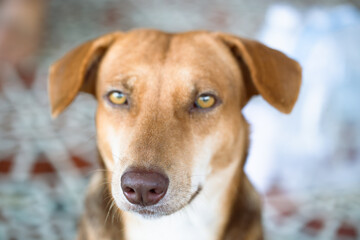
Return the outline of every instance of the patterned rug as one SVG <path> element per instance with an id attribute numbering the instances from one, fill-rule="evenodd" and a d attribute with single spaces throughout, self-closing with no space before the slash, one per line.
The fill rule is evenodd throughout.
<path id="1" fill-rule="evenodd" d="M 291 24 L 301 23 L 308 24 L 302 36 L 308 38 L 300 42 L 311 43 L 322 34 L 336 31 L 328 27 L 332 24 L 339 29 L 338 21 L 326 21 L 327 11 L 316 8 L 305 14 L 286 7 L 294 16 L 298 16 L 301 21 L 287 21 L 277 18 L 271 22 L 265 16 L 267 9 L 273 1 L 240 1 L 232 0 L 221 2 L 215 0 L 203 1 L 175 1 L 170 4 L 163 0 L 158 1 L 130 0 L 122 1 L 110 0 L 98 1 L 94 0 L 80 1 L 52 0 L 47 5 L 46 21 L 42 21 L 44 30 L 40 35 L 44 37 L 40 49 L 26 49 L 24 57 L 26 61 L 16 65 L 4 63 L 0 55 L 0 240 L 31 240 L 74 239 L 78 220 L 82 212 L 84 193 L 90 177 L 98 169 L 95 137 L 94 118 L 96 104 L 90 95 L 81 94 L 71 106 L 56 120 L 51 119 L 46 89 L 47 71 L 49 64 L 79 43 L 109 31 L 137 27 L 149 27 L 181 31 L 196 28 L 220 30 L 253 37 L 262 24 L 269 30 L 278 44 L 288 43 L 300 31 L 285 35 Z M 329 100 L 329 105 L 351 110 L 352 121 L 343 121 L 342 115 L 335 111 L 329 115 L 329 107 L 321 117 L 317 110 L 302 116 L 306 123 L 306 116 L 319 117 L 317 124 L 328 123 L 322 119 L 335 119 L 328 128 L 320 128 L 319 132 L 338 128 L 336 120 L 341 119 L 346 127 L 342 135 L 333 135 L 322 139 L 326 143 L 336 142 L 337 149 L 326 149 L 326 159 L 315 162 L 303 153 L 309 145 L 309 138 L 301 139 L 300 134 L 283 133 L 275 138 L 289 142 L 289 149 L 280 146 L 280 153 L 295 151 L 292 157 L 285 155 L 273 162 L 273 166 L 283 166 L 280 172 L 273 171 L 275 178 L 281 176 L 278 180 L 269 181 L 269 185 L 262 189 L 264 206 L 263 219 L 267 240 L 360 240 L 360 193 L 358 173 L 360 141 L 358 135 L 360 125 L 355 111 L 341 98 L 335 98 L 339 92 L 349 97 L 360 87 L 352 82 L 345 88 L 345 82 L 331 94 L 327 95 L 330 100 L 336 99 L 335 105 Z M 349 44 L 342 44 L 351 50 L 345 55 L 353 58 L 329 58 L 337 60 L 345 59 L 344 72 L 353 79 L 358 80 L 358 66 L 348 59 L 357 59 L 356 48 Z M 0 0 L 0 51 L 5 35 L 10 32 L 2 26 L 6 23 L 1 4 L 26 2 L 30 0 Z M 16 35 L 16 50 L 30 42 L 30 38 Z M 349 23 L 352 15 L 358 16 L 358 12 L 349 7 L 342 21 L 345 25 Z M 257 162 L 248 174 L 255 180 L 261 175 Z M 325 58 L 323 54 L 329 52 L 326 48 L 320 55 L 320 59 L 309 63 L 305 69 L 310 69 Z M 311 82 L 325 72 L 332 73 L 333 68 L 326 68 L 321 74 L 305 74 Z M 307 103 L 314 109 L 319 96 L 316 91 Z M 310 51 L 305 43 L 297 52 L 301 58 Z M 297 118 L 287 116 L 286 123 L 292 122 L 294 128 L 298 128 Z M 301 9 L 310 4 L 299 0 L 294 2 Z M 337 175 L 332 170 L 345 165 L 344 171 Z M 310 93 L 315 85 L 307 84 L 304 93 Z M 303 187 L 290 190 L 289 186 L 294 182 Z M 31 60 L 35 55 L 41 61 L 37 66 Z M 317 0 L 320 4 L 344 2 Z M 291 142 L 300 143 L 301 148 L 293 149 Z M 326 79 L 316 86 L 330 86 Z M 265 146 L 262 138 L 253 143 Z M 279 24 L 281 28 L 270 28 L 270 24 Z M 334 181 L 324 184 L 324 179 L 330 178 Z M 19 32 L 29 29 L 20 25 Z M 285 37 L 285 41 L 278 41 L 278 36 Z M 340 31 L 336 38 L 345 35 Z M 317 138 L 311 138 L 311 143 L 316 142 Z M 323 26 L 324 31 L 315 28 Z M 35 37 L 32 41 L 41 41 Z M 254 127 L 260 123 L 254 121 Z M 38 0 L 31 0 L 33 5 Z M 300 131 L 304 136 L 306 131 Z M 14 41 L 9 37 L 8 42 Z"/>

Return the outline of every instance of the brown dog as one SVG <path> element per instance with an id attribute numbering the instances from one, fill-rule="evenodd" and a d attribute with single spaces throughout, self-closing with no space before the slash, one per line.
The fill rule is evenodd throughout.
<path id="1" fill-rule="evenodd" d="M 202 31 L 172 34 L 154 30 L 137 30 L 124 33 L 112 33 L 83 44 L 72 51 L 53 65 L 50 72 L 49 91 L 53 116 L 60 114 L 74 99 L 79 91 L 89 92 L 97 98 L 98 104 L 96 119 L 98 147 L 105 171 L 96 174 L 92 179 L 86 202 L 86 211 L 82 219 L 78 239 L 115 239 L 138 240 L 158 239 L 177 240 L 201 240 L 257 240 L 263 238 L 259 197 L 248 180 L 243 170 L 248 148 L 248 125 L 240 111 L 253 95 L 261 94 L 264 99 L 281 112 L 289 113 L 296 101 L 301 83 L 301 69 L 298 63 L 279 52 L 257 42 L 222 33 L 214 33 Z"/>

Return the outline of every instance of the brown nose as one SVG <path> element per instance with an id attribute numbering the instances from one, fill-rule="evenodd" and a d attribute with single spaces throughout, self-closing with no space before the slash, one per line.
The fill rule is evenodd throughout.
<path id="1" fill-rule="evenodd" d="M 157 172 L 132 170 L 123 174 L 121 178 L 121 185 L 123 192 L 125 196 L 129 202 L 135 204 L 145 206 L 153 205 L 160 201 L 164 196 L 167 190 L 169 182 L 168 178 L 162 174 Z"/>

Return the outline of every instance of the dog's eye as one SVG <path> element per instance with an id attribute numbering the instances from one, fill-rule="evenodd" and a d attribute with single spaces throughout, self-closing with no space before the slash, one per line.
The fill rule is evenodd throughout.
<path id="1" fill-rule="evenodd" d="M 113 91 L 108 94 L 108 98 L 110 102 L 116 105 L 120 105 L 127 104 L 127 98 L 125 94 L 119 91 Z"/>
<path id="2" fill-rule="evenodd" d="M 196 107 L 201 109 L 205 109 L 213 107 L 215 105 L 216 101 L 215 97 L 211 95 L 207 94 L 202 94 L 204 95 L 201 95 L 196 99 L 195 104 Z"/>

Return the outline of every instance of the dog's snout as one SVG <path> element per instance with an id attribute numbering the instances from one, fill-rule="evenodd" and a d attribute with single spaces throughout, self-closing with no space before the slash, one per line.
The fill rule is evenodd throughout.
<path id="1" fill-rule="evenodd" d="M 160 201 L 164 196 L 168 188 L 169 183 L 169 179 L 161 173 L 148 171 L 135 171 L 125 172 L 121 178 L 121 184 L 122 190 L 125 196 L 129 202 L 135 204 L 144 206 L 148 206 L 153 205 Z"/>

